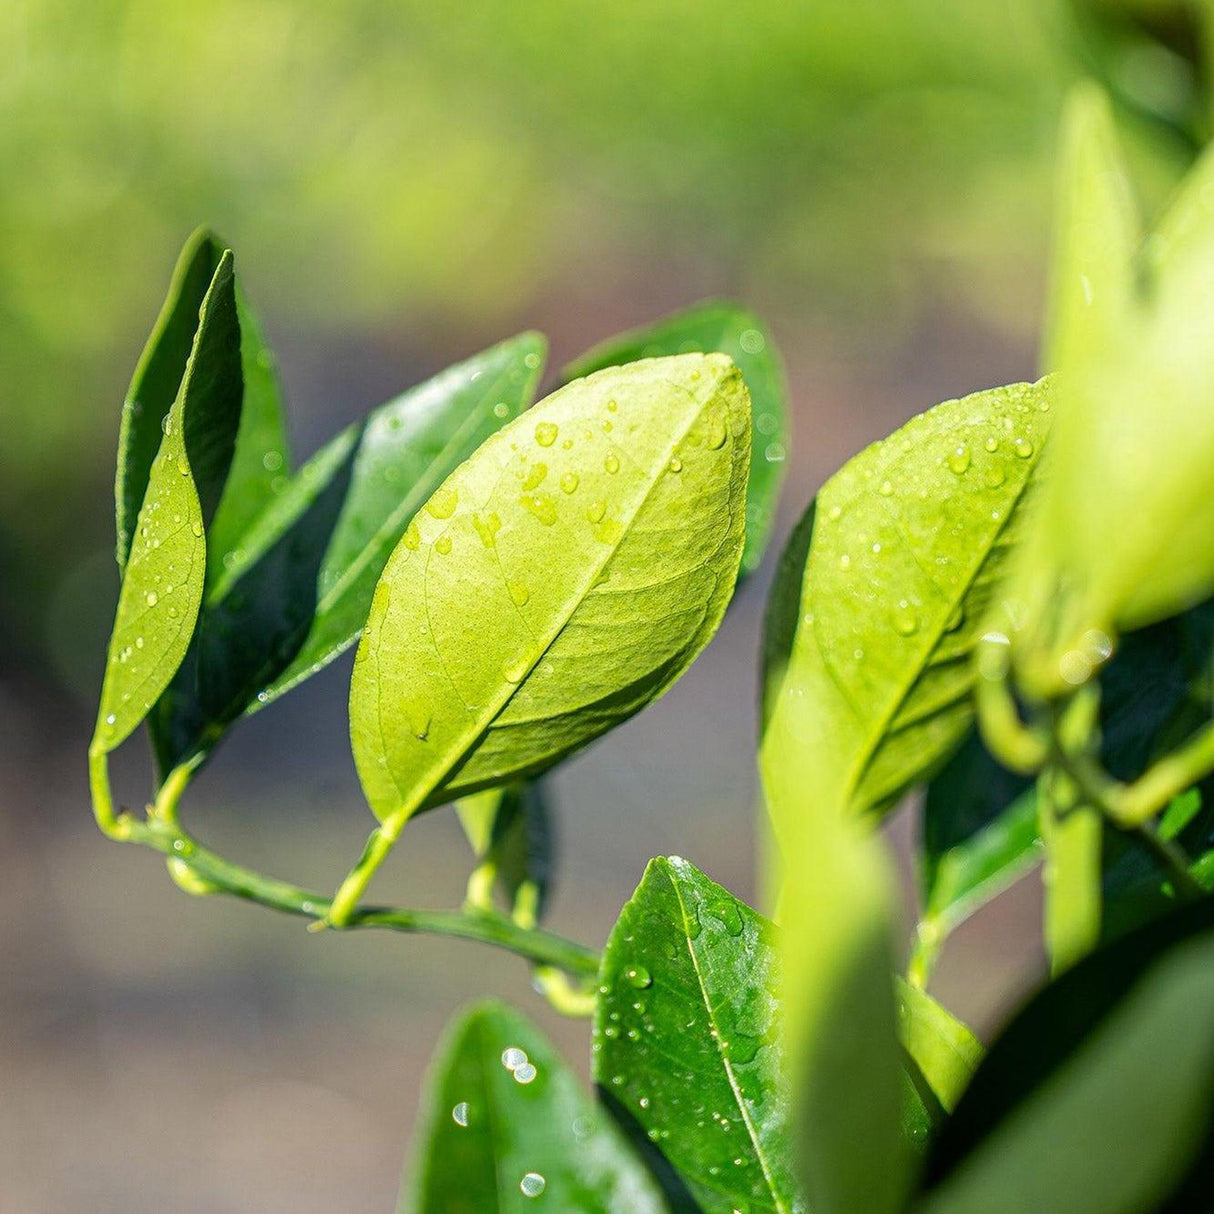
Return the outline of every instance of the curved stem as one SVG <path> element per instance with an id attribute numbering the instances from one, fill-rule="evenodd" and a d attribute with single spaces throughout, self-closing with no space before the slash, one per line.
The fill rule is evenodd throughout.
<path id="1" fill-rule="evenodd" d="M 333 927 L 345 927 L 351 925 L 358 905 L 376 872 L 393 848 L 407 819 L 407 813 L 400 813 L 383 821 L 371 834 L 358 861 L 342 881 L 329 905 L 327 921 Z"/>
<path id="2" fill-rule="evenodd" d="M 984 642 L 989 647 L 979 664 L 979 675 L 975 682 L 974 693 L 978 726 L 983 740 L 990 752 L 1010 770 L 1027 775 L 1035 774 L 1043 765 L 1049 753 L 1048 739 L 1040 730 L 1024 725 L 1007 680 L 1006 667 L 990 658 L 1002 659 L 1002 654 L 990 648 L 997 642 Z"/>

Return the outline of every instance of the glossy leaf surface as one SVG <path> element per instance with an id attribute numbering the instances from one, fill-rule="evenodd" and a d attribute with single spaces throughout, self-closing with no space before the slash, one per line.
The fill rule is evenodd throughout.
<path id="1" fill-rule="evenodd" d="M 748 311 L 726 303 L 709 302 L 673 314 L 650 324 L 611 338 L 582 356 L 563 372 L 565 381 L 638 359 L 694 352 L 727 354 L 740 369 L 751 397 L 754 429 L 746 508 L 747 535 L 741 566 L 743 577 L 757 568 L 767 547 L 790 445 L 789 423 L 782 366 L 772 337 L 760 320 Z"/>
<path id="2" fill-rule="evenodd" d="M 503 782 L 539 773 L 649 703 L 680 675 L 715 632 L 732 592 L 743 542 L 745 479 L 749 461 L 749 403 L 740 374 L 723 355 L 686 355 L 611 369 L 566 386 L 490 439 L 436 491 L 395 550 L 378 585 L 352 678 L 350 708 L 353 748 L 364 790 L 377 817 L 400 822 L 416 811 Z"/>
<path id="3" fill-rule="evenodd" d="M 621 1122 L 680 1178 L 684 1197 L 709 1214 L 736 1209 L 790 1211 L 800 1208 L 791 1169 L 789 1109 L 781 1088 L 775 928 L 681 858 L 653 859 L 632 899 L 625 905 L 604 953 L 594 1027 L 593 1078 Z"/>
<path id="4" fill-rule="evenodd" d="M 1081 962 L 1032 1001 L 992 1047 L 937 1144 L 926 1178 L 930 1196 L 918 1209 L 932 1212 L 999 1214 L 1028 1208 L 1061 1214 L 1102 1214 L 1109 1210 L 1153 1209 L 1182 1181 L 1210 1132 L 1210 1112 L 1214 1102 L 1214 1022 L 1206 1012 L 1214 998 L 1214 902 L 1207 901 L 1140 930 Z"/>
<path id="5" fill-rule="evenodd" d="M 212 743 L 233 719 L 268 703 L 339 656 L 357 639 L 368 613 L 376 580 L 412 517 L 441 480 L 499 426 L 529 405 L 542 366 L 543 338 L 526 333 L 452 367 L 374 411 L 365 423 L 339 433 L 272 497 L 242 535 L 237 549 L 211 553 L 222 572 L 209 583 L 194 648 L 157 713 L 155 742 L 165 769 Z"/>
<path id="6" fill-rule="evenodd" d="M 199 611 L 205 575 L 205 529 L 216 506 L 235 440 L 241 401 L 240 347 L 231 253 L 222 255 L 202 307 L 200 322 L 179 392 L 164 420 L 162 436 L 136 523 L 136 535 L 125 569 L 107 660 L 95 742 L 103 751 L 113 749 L 141 722 L 175 674 L 186 653 Z"/>
<path id="7" fill-rule="evenodd" d="M 665 1207 L 647 1172 L 602 1111 L 596 1109 L 546 1039 L 518 1013 L 495 1003 L 474 1008 L 452 1032 L 432 1075 L 416 1166 L 416 1181 L 402 1193 L 401 1214 L 477 1214 L 550 1210 L 581 1214 L 659 1214 Z"/>
<path id="8" fill-rule="evenodd" d="M 995 389 L 938 405 L 853 459 L 825 485 L 782 561 L 766 623 L 764 684 L 768 718 L 762 742 L 763 764 L 810 780 L 802 794 L 847 812 L 883 811 L 916 782 L 930 776 L 959 743 L 971 722 L 972 650 L 1010 547 L 1014 543 L 1051 419 L 1048 383 Z M 794 812 L 795 795 L 772 804 L 777 838 L 790 830 L 781 805 Z M 794 704 L 796 727 L 783 720 Z M 785 764 L 781 751 L 797 752 Z"/>

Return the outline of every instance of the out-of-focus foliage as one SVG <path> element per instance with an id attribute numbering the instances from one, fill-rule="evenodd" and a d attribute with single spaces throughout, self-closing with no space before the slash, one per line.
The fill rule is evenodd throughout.
<path id="1" fill-rule="evenodd" d="M 311 333 L 398 331 L 448 320 L 500 329 L 537 297 L 580 276 L 580 291 L 602 299 L 674 267 L 696 266 L 697 289 L 786 298 L 876 340 L 899 319 L 942 298 L 1023 330 L 1032 327 L 1046 223 L 1056 114 L 1065 85 L 1081 73 L 1104 80 L 1123 111 L 1136 175 L 1149 199 L 1161 196 L 1203 127 L 1196 10 L 1180 0 L 1024 0 L 1012 6 L 973 0 L 696 1 L 573 0 L 467 6 L 409 0 L 339 0 L 317 7 L 272 0 L 95 0 L 11 0 L 0 7 L 0 414 L 0 619 L 25 626 L 72 601 L 63 574 L 105 540 L 78 525 L 81 508 L 108 475 L 113 409 L 159 295 L 164 266 L 186 233 L 204 219 L 253 256 L 243 271 L 255 303 Z"/>

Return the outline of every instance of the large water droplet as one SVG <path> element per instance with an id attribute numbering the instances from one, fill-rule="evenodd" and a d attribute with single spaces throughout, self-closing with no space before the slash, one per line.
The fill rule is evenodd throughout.
<path id="1" fill-rule="evenodd" d="M 550 526 L 554 524 L 557 518 L 556 504 L 550 496 L 545 494 L 525 494 L 519 498 L 519 503 L 543 525 Z"/>
<path id="2" fill-rule="evenodd" d="M 971 455 L 967 446 L 960 444 L 947 456 L 947 465 L 954 474 L 963 475 L 971 465 Z"/>
<path id="3" fill-rule="evenodd" d="M 410 731 L 418 740 L 423 741 L 428 738 L 432 722 L 432 714 L 428 704 L 420 700 L 405 701 L 404 710 Z"/>
<path id="4" fill-rule="evenodd" d="M 579 477 L 576 472 L 570 471 L 563 474 L 560 480 L 560 487 L 563 492 L 567 494 L 572 494 L 577 490 L 579 483 Z"/>
<path id="5" fill-rule="evenodd" d="M 145 600 L 148 607 L 154 607 L 158 601 L 158 594 L 154 591 L 148 591 L 145 595 Z"/>
<path id="6" fill-rule="evenodd" d="M 618 457 L 613 453 L 609 453 L 604 460 L 604 466 L 606 471 L 610 474 L 618 473 L 620 465 Z"/>
<path id="7" fill-rule="evenodd" d="M 454 1106 L 452 1110 L 452 1117 L 456 1124 L 462 1127 L 468 1127 L 470 1107 L 468 1101 L 461 1101 Z"/>
<path id="8" fill-rule="evenodd" d="M 539 446 L 547 448 L 552 446 L 559 433 L 558 426 L 550 422 L 541 422 L 536 425 L 534 432 L 535 440 Z"/>
<path id="9" fill-rule="evenodd" d="M 519 1066 L 528 1061 L 528 1056 L 524 1050 L 519 1047 L 507 1047 L 501 1054 L 500 1059 L 503 1067 L 512 1072 Z"/>
<path id="10" fill-rule="evenodd" d="M 727 428 L 724 416 L 713 417 L 709 424 L 706 436 L 706 444 L 709 449 L 720 449 L 727 440 Z"/>
<path id="11" fill-rule="evenodd" d="M 502 668 L 503 677 L 509 682 L 517 684 L 524 678 L 530 666 L 530 658 L 525 654 L 505 663 Z"/>
<path id="12" fill-rule="evenodd" d="M 683 465 L 681 459 L 674 455 L 670 460 L 668 465 L 669 471 L 676 474 L 681 472 Z"/>
<path id="13" fill-rule="evenodd" d="M 729 935 L 735 937 L 740 935 L 743 929 L 743 920 L 736 903 L 731 900 L 719 900 L 708 904 L 705 908 L 708 914 L 722 924 Z"/>
<path id="14" fill-rule="evenodd" d="M 548 472 L 548 468 L 546 464 L 542 462 L 536 462 L 531 467 L 523 483 L 523 489 L 526 491 L 531 491 L 537 488 L 543 482 L 546 477 Z"/>
<path id="15" fill-rule="evenodd" d="M 546 1180 L 541 1173 L 534 1172 L 527 1172 L 520 1181 L 520 1190 L 524 1196 L 531 1198 L 538 1197 L 546 1190 Z"/>
<path id="16" fill-rule="evenodd" d="M 627 967 L 624 971 L 624 979 L 632 986 L 639 989 L 644 989 L 652 985 L 652 978 L 648 970 L 642 965 L 637 964 Z"/>
<path id="17" fill-rule="evenodd" d="M 587 519 L 592 523 L 600 523 L 605 516 L 606 510 L 606 505 L 601 501 L 595 501 L 587 508 L 586 515 Z"/>
<path id="18" fill-rule="evenodd" d="M 1035 449 L 1033 443 L 1028 439 L 1024 437 L 1019 437 L 1013 441 L 1013 449 L 1015 453 L 1019 458 L 1026 459 L 1032 456 Z"/>
<path id="19" fill-rule="evenodd" d="M 526 585 L 520 582 L 514 581 L 508 584 L 508 591 L 513 602 L 520 607 L 526 604 L 530 598 L 530 592 Z"/>
<path id="20" fill-rule="evenodd" d="M 530 1061 L 526 1061 L 515 1067 L 513 1071 L 513 1076 L 516 1082 L 523 1085 L 527 1085 L 533 1082 L 538 1074 L 537 1069 Z"/>
<path id="21" fill-rule="evenodd" d="M 447 519 L 453 515 L 458 504 L 458 492 L 447 484 L 439 487 L 432 496 L 426 506 L 427 512 L 437 519 Z"/>

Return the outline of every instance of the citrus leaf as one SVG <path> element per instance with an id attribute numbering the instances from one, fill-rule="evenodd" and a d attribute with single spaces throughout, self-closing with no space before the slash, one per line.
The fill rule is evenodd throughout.
<path id="1" fill-rule="evenodd" d="M 761 746 L 765 778 L 809 781 L 771 800 L 777 838 L 789 832 L 787 817 L 807 797 L 849 813 L 882 812 L 915 783 L 931 776 L 962 739 L 971 721 L 972 651 L 1009 549 L 1015 543 L 1049 426 L 1050 388 L 1046 381 L 982 392 L 937 406 L 855 457 L 823 487 L 781 563 L 766 623 L 764 689 L 767 721 Z M 784 719 L 794 707 L 798 726 L 791 730 Z"/>
<path id="2" fill-rule="evenodd" d="M 743 542 L 745 478 L 749 452 L 749 403 L 740 374 L 724 355 L 683 355 L 604 371 L 566 386 L 491 438 L 435 492 L 393 553 L 380 579 L 354 668 L 350 704 L 352 743 L 362 784 L 374 814 L 399 826 L 412 813 L 496 784 L 539 773 L 651 702 L 679 676 L 713 635 L 733 589 Z"/>
<path id="3" fill-rule="evenodd" d="M 399 1208 L 403 1214 L 475 1214 L 550 1209 L 579 1214 L 659 1214 L 665 1207 L 651 1179 L 606 1116 L 594 1108 L 577 1081 L 542 1035 L 518 1013 L 492 1002 L 471 1010 L 452 1031 L 435 1065 L 418 1145 L 415 1182 L 404 1187 Z"/>
<path id="4" fill-rule="evenodd" d="M 1214 1021 L 1203 1012 L 1214 999 L 1214 899 L 1158 921 L 1087 957 L 1040 993 L 993 1044 L 956 1111 L 939 1136 L 924 1177 L 928 1198 L 914 1208 L 926 1214 L 1000 1214 L 1028 1208 L 1061 1214 L 1103 1214 L 1110 1210 L 1155 1210 L 1208 1153 L 1214 1104 Z"/>
<path id="5" fill-rule="evenodd" d="M 636 892 L 623 909 L 604 951 L 595 1017 L 592 1062 L 594 1079 L 619 1121 L 669 1169 L 675 1169 L 690 1199 L 707 1214 L 736 1209 L 787 1211 L 800 1210 L 790 1160 L 791 1131 L 787 1098 L 781 1087 L 776 950 L 773 926 L 685 861 L 676 857 L 651 861 Z"/>
<path id="6" fill-rule="evenodd" d="M 981 1045 L 970 1029 L 927 993 L 899 980 L 897 987 L 898 1013 L 901 1040 L 904 1048 L 930 1089 L 933 1102 L 946 1113 L 951 1113 L 971 1080 L 983 1054 Z"/>
<path id="7" fill-rule="evenodd" d="M 141 356 L 124 402 L 120 427 L 115 489 L 118 565 L 124 571 L 135 534 L 137 516 L 143 505 L 154 460 L 162 447 L 162 423 L 178 395 L 198 329 L 200 309 L 215 276 L 224 249 L 207 229 L 197 229 L 186 242 L 173 273 L 168 294 Z"/>
<path id="8" fill-rule="evenodd" d="M 514 912 L 521 910 L 534 922 L 542 918 L 547 899 L 553 864 L 553 834 L 551 810 L 541 781 L 527 781 L 475 793 L 456 802 L 455 809 L 478 861 L 492 863 L 494 878 L 501 891 L 508 909 Z M 526 900 L 526 906 L 520 906 L 520 898 Z"/>
<path id="9" fill-rule="evenodd" d="M 154 741 L 162 771 L 211 748 L 230 722 L 267 704 L 335 659 L 355 641 L 367 617 L 376 580 L 412 517 L 441 480 L 499 426 L 529 405 L 542 366 L 543 338 L 526 333 L 452 367 L 372 412 L 365 423 L 340 432 L 267 502 L 230 551 L 211 545 L 207 557 L 221 572 L 209 582 L 193 649 L 155 715 Z"/>
<path id="10" fill-rule="evenodd" d="M 273 359 L 256 316 L 237 282 L 236 296 L 241 335 L 241 362 L 244 387 L 240 422 L 235 449 L 220 503 L 208 532 L 208 585 L 223 574 L 222 554 L 236 547 L 244 532 L 285 486 L 291 469 L 279 383 Z"/>
<path id="11" fill-rule="evenodd" d="M 744 309 L 724 302 L 706 302 L 609 339 L 592 349 L 562 371 L 565 382 L 607 367 L 621 365 L 637 359 L 694 352 L 721 352 L 732 358 L 741 371 L 752 401 L 754 434 L 747 494 L 747 536 L 741 564 L 741 576 L 750 574 L 759 566 L 769 540 L 790 443 L 783 370 L 774 341 L 760 319 Z"/>
<path id="12" fill-rule="evenodd" d="M 199 324 L 177 398 L 165 416 L 159 452 L 152 465 L 146 492 L 136 523 L 137 533 L 126 564 L 107 660 L 94 746 L 104 751 L 112 750 L 137 727 L 173 677 L 188 648 L 202 598 L 205 569 L 205 529 L 217 503 L 235 439 L 241 401 L 240 346 L 231 253 L 223 253 L 202 306 Z"/>

